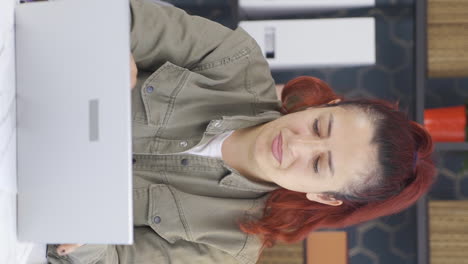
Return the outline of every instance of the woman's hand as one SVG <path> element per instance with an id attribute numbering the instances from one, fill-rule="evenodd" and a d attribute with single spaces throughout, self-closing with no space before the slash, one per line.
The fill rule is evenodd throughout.
<path id="1" fill-rule="evenodd" d="M 84 244 L 62 244 L 57 247 L 57 254 L 61 256 L 68 254 L 72 252 L 77 248 L 83 245 Z"/>
<path id="2" fill-rule="evenodd" d="M 131 88 L 132 90 L 135 86 L 137 82 L 137 74 L 138 72 L 137 67 L 132 54 L 130 52 L 130 64 L 131 84 Z"/>

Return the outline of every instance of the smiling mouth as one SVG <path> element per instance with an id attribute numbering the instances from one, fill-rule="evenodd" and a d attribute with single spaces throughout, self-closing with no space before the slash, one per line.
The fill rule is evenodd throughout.
<path id="1" fill-rule="evenodd" d="M 281 164 L 282 160 L 282 140 L 281 131 L 274 139 L 272 143 L 272 151 L 273 155 L 277 161 Z"/>

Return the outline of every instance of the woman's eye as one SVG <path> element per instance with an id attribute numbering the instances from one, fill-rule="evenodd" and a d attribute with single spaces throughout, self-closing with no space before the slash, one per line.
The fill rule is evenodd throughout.
<path id="1" fill-rule="evenodd" d="M 318 166 L 320 158 L 320 156 L 315 160 L 314 165 L 314 169 L 315 173 L 318 173 Z"/>
<path id="2" fill-rule="evenodd" d="M 318 119 L 315 119 L 313 126 L 313 129 L 316 134 L 316 135 L 320 137 L 320 134 L 318 126 Z"/>

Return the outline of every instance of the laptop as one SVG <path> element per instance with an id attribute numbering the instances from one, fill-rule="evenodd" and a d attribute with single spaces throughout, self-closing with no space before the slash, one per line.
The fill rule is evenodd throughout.
<path id="1" fill-rule="evenodd" d="M 129 0 L 63 0 L 22 4 L 16 6 L 16 34 L 17 172 L 18 179 L 17 214 L 18 241 L 50 244 L 73 243 L 106 244 L 133 244 L 132 174 L 130 84 L 129 56 L 130 52 Z"/>

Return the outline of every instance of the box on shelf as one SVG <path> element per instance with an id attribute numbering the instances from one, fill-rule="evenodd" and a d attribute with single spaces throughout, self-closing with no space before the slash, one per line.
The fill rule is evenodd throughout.
<path id="1" fill-rule="evenodd" d="M 428 48 L 428 73 L 429 77 L 468 77 L 468 0 L 428 0 L 428 18 L 427 22 Z"/>
<path id="2" fill-rule="evenodd" d="M 466 105 L 457 106 L 438 108 L 426 109 L 424 112 L 424 125 L 432 136 L 433 141 L 438 142 L 462 142 L 466 141 L 467 125 L 467 113 L 468 111 Z"/>
<path id="3" fill-rule="evenodd" d="M 274 247 L 265 249 L 262 254 L 257 264 L 274 264 L 278 263 L 299 264 L 321 264 L 325 263 L 342 264 L 347 264 L 348 259 L 347 238 L 347 233 L 343 231 L 321 231 L 310 233 L 306 239 L 306 245 L 303 241 L 290 244 L 277 243 Z"/>
<path id="4" fill-rule="evenodd" d="M 251 35 L 256 40 L 272 69 L 287 69 L 321 67 L 350 66 L 372 65 L 376 63 L 375 24 L 374 18 L 368 17 L 363 18 L 306 19 L 283 20 L 241 21 L 239 25 Z"/>
<path id="5" fill-rule="evenodd" d="M 468 252 L 467 248 L 468 242 L 468 201 L 460 201 L 456 200 L 452 201 L 434 201 L 429 201 L 429 229 L 430 237 L 429 241 L 430 245 L 430 254 L 431 264 L 461 263 L 465 263 L 468 258 Z"/>
<path id="6" fill-rule="evenodd" d="M 274 264 L 278 263 L 299 264 L 304 264 L 304 245 L 303 241 L 295 243 L 289 244 L 278 243 L 274 246 L 272 248 L 268 248 L 264 249 L 257 263 L 258 264 Z"/>
<path id="7" fill-rule="evenodd" d="M 307 260 L 306 264 L 321 264 L 325 263 L 342 264 L 348 264 L 348 258 L 347 233 L 343 231 L 324 231 L 322 232 L 314 232 L 310 234 L 307 239 Z"/>
<path id="8" fill-rule="evenodd" d="M 300 14 L 309 13 L 318 11 L 338 9 L 356 8 L 371 7 L 375 6 L 375 0 L 239 0 L 239 10 L 244 17 L 253 18 L 257 16 L 271 15 Z"/>

